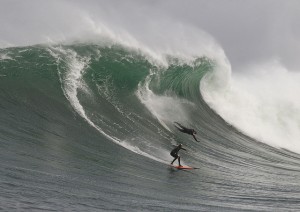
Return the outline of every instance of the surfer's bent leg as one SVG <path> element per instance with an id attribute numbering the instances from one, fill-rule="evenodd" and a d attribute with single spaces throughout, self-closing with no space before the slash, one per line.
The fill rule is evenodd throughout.
<path id="1" fill-rule="evenodd" d="M 174 159 L 171 163 L 171 164 L 175 163 L 173 162 L 178 158 L 174 158 Z"/>
<path id="2" fill-rule="evenodd" d="M 174 159 L 171 163 L 172 165 L 174 162 L 178 157 L 178 155 L 173 153 L 171 153 L 171 156 L 175 158 Z"/>
<path id="3" fill-rule="evenodd" d="M 183 130 L 187 130 L 188 128 L 178 123 L 177 123 Z"/>
<path id="4" fill-rule="evenodd" d="M 174 125 L 178 130 L 184 133 L 185 133 L 185 130 Z"/>

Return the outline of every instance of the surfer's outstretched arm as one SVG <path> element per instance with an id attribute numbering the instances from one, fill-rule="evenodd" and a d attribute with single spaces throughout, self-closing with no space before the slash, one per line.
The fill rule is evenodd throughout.
<path id="1" fill-rule="evenodd" d="M 199 142 L 196 138 L 194 134 L 192 135 L 195 140 L 195 141 Z"/>

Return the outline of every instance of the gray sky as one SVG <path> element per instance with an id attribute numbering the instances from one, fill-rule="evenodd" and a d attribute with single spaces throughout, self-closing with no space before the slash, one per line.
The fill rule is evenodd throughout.
<path id="1" fill-rule="evenodd" d="M 159 34 L 163 37 L 168 30 L 174 39 L 181 33 L 175 29 L 177 24 L 203 30 L 212 36 L 224 50 L 233 67 L 239 69 L 245 65 L 275 58 L 279 60 L 290 69 L 299 71 L 300 63 L 298 58 L 300 54 L 300 1 L 296 0 L 177 0 L 132 0 L 128 1 L 114 0 L 103 1 L 99 0 L 26 0 L 0 0 L 0 47 L 8 44 L 17 45 L 27 45 L 44 42 L 48 39 L 57 40 L 68 38 L 68 36 L 79 35 L 87 30 L 87 20 L 82 18 L 86 15 L 96 23 L 104 23 L 106 27 L 115 29 L 125 29 L 134 36 L 150 40 Z"/>

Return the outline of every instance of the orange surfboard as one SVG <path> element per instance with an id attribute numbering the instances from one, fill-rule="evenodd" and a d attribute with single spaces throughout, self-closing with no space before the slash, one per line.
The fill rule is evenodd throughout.
<path id="1" fill-rule="evenodd" d="M 172 165 L 173 167 L 178 169 L 187 170 L 197 169 L 198 168 L 187 166 L 176 166 Z"/>

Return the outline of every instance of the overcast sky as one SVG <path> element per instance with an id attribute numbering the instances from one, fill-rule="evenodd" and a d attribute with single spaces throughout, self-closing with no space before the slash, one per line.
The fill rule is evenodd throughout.
<path id="1" fill-rule="evenodd" d="M 79 34 L 87 28 L 87 20 L 81 19 L 85 14 L 97 23 L 103 22 L 107 27 L 128 29 L 129 32 L 138 37 L 152 37 L 162 28 L 156 27 L 162 23 L 178 23 L 202 30 L 211 35 L 219 44 L 223 48 L 233 67 L 239 68 L 245 65 L 272 59 L 278 59 L 291 70 L 299 70 L 300 63 L 298 58 L 300 54 L 300 1 L 296 0 L 180 0 L 108 0 L 104 1 L 98 0 L 25 0 L 0 0 L 0 46 L 13 45 L 27 45 L 44 42 L 48 39 L 52 40 L 65 38 L 70 35 Z M 162 35 L 168 30 L 172 31 L 172 36 L 176 37 L 179 32 L 174 29 L 174 25 L 164 24 Z"/>

